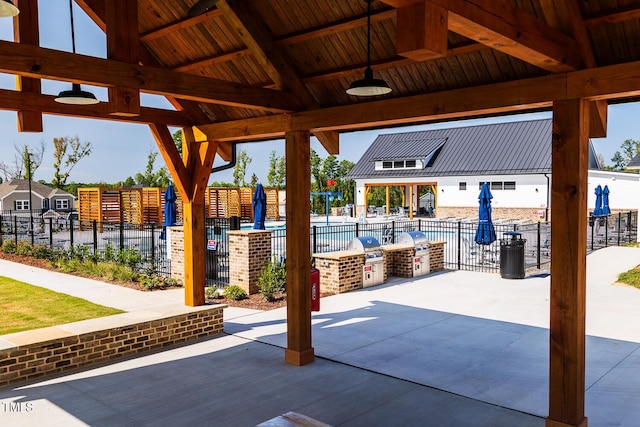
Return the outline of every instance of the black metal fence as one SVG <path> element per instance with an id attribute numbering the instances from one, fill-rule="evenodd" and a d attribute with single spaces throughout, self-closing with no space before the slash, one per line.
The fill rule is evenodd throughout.
<path id="1" fill-rule="evenodd" d="M 525 223 L 495 221 L 494 225 L 498 241 L 486 246 L 478 245 L 474 240 L 477 223 L 466 221 L 426 219 L 402 220 L 364 224 L 356 223 L 346 223 L 338 225 L 312 225 L 310 236 L 310 249 L 312 253 L 320 253 L 344 250 L 355 237 L 373 236 L 383 245 L 396 243 L 401 233 L 411 231 L 423 231 L 429 241 L 445 241 L 444 267 L 450 269 L 496 272 L 500 271 L 500 244 L 506 232 L 518 232 L 525 243 L 525 269 L 543 269 L 547 267 L 551 256 L 551 225 L 548 221 L 531 224 Z M 31 222 L 29 216 L 0 216 L 0 242 L 9 239 L 16 241 L 27 240 L 32 243 L 67 249 L 77 245 L 86 246 L 95 253 L 103 252 L 107 246 L 117 249 L 135 249 L 141 253 L 144 261 L 141 268 L 155 270 L 157 274 L 170 275 L 170 265 L 167 244 L 162 232 L 164 228 L 154 224 L 136 225 L 123 223 L 115 224 L 103 224 L 96 221 L 80 224 L 72 218 L 63 220 L 36 218 Z M 637 212 L 631 211 L 589 219 L 586 244 L 588 251 L 637 242 Z M 232 222 L 227 218 L 207 218 L 205 222 L 206 256 L 206 275 L 207 285 L 226 286 L 229 282 L 228 233 Z M 272 255 L 280 261 L 286 257 L 286 231 L 284 227 L 272 229 Z"/>
<path id="2" fill-rule="evenodd" d="M 170 275 L 170 261 L 167 256 L 166 237 L 162 234 L 163 228 L 154 224 L 137 225 L 125 223 L 102 223 L 95 221 L 80 223 L 71 219 L 58 220 L 51 218 L 32 218 L 21 216 L 0 216 L 0 244 L 7 240 L 13 240 L 16 244 L 21 241 L 27 241 L 32 244 L 49 246 L 53 248 L 66 249 L 81 246 L 86 247 L 94 254 L 103 254 L 108 246 L 116 250 L 133 249 L 142 255 L 141 271 L 154 270 L 157 274 Z"/>

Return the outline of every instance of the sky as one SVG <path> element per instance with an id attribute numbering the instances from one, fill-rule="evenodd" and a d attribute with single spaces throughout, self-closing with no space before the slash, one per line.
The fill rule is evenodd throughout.
<path id="1" fill-rule="evenodd" d="M 34 175 L 34 179 L 49 182 L 53 179 L 53 138 L 78 136 L 81 142 L 91 141 L 92 154 L 81 160 L 71 172 L 69 182 L 95 183 L 100 182 L 115 183 L 144 170 L 149 152 L 159 152 L 154 139 L 147 125 L 48 115 L 43 116 L 44 131 L 40 133 L 21 133 L 17 131 L 16 113 L 12 111 L 0 111 L 0 126 L 3 132 L 0 138 L 0 161 L 12 163 L 16 153 L 14 145 L 36 147 L 44 140 L 45 148 L 43 162 Z M 534 113 L 514 116 L 478 119 L 345 133 L 341 134 L 339 160 L 347 159 L 356 163 L 378 134 L 434 129 L 511 121 L 550 118 L 552 113 Z M 627 139 L 640 140 L 640 103 L 610 105 L 607 138 L 592 139 L 596 152 L 602 155 L 606 164 L 610 165 L 614 153 L 619 150 L 622 142 Z M 72 52 L 70 25 L 66 27 L 62 24 L 69 21 L 68 0 L 48 0 L 39 2 L 40 40 L 43 47 Z M 104 33 L 74 4 L 76 52 L 99 57 L 106 57 L 106 43 Z M 245 149 L 252 160 L 247 169 L 247 181 L 254 172 L 262 182 L 266 183 L 269 154 L 275 150 L 278 156 L 284 156 L 284 140 L 238 144 L 238 152 Z M 42 93 L 54 95 L 71 87 L 70 83 L 42 80 Z M 141 103 L 145 106 L 171 109 L 170 104 L 161 96 L 141 94 Z M 11 18 L 0 18 L 0 39 L 13 41 L 13 26 Z M 209 181 L 233 182 L 232 169 L 212 174 Z M 15 90 L 15 76 L 0 73 L 0 88 Z M 100 101 L 107 101 L 107 89 L 83 85 L 83 89 L 92 91 Z M 329 155 L 313 137 L 312 148 L 323 158 Z M 156 169 L 164 165 L 162 157 L 157 156 Z M 213 166 L 218 166 L 224 163 L 217 160 Z"/>

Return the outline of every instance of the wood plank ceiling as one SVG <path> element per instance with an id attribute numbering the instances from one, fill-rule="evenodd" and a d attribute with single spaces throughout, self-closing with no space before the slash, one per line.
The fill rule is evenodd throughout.
<path id="1" fill-rule="evenodd" d="M 376 77 L 386 80 L 394 91 L 383 99 L 390 99 L 519 80 L 587 68 L 592 68 L 640 60 L 640 3 L 627 0 L 572 0 L 565 2 L 546 0 L 506 0 L 502 1 L 458 0 L 453 1 L 373 0 L 372 7 L 371 59 Z M 253 87 L 292 93 L 299 103 L 289 102 L 289 111 L 311 110 L 360 103 L 371 99 L 350 96 L 344 92 L 351 82 L 362 77 L 367 60 L 366 1 L 360 0 L 220 0 L 214 9 L 190 18 L 188 10 L 197 0 L 138 0 L 138 25 L 141 64 L 164 67 L 177 72 L 231 83 L 239 90 Z M 213 89 L 201 85 L 204 99 L 184 93 L 176 93 L 193 124 L 246 119 L 276 114 L 288 108 L 267 108 L 260 102 L 250 105 L 220 99 Z M 398 20 L 402 37 L 416 38 L 405 28 L 417 29 L 406 11 L 416 13 L 415 6 L 424 4 L 445 9 L 446 45 L 440 54 L 427 49 L 398 53 Z M 79 4 L 101 28 L 106 29 L 105 0 L 77 0 Z M 52 75 L 63 80 L 83 80 L 67 75 Z M 166 117 L 158 115 L 157 123 L 171 124 Z M 199 85 L 199 80 L 185 80 L 184 85 Z M 201 102 L 199 107 L 188 106 L 191 101 Z M 434 36 L 427 27 L 425 39 Z M 265 93 L 255 93 L 256 98 L 265 97 Z M 165 77 L 150 74 L 149 78 Z M 9 64 L 4 71 L 11 72 Z"/>

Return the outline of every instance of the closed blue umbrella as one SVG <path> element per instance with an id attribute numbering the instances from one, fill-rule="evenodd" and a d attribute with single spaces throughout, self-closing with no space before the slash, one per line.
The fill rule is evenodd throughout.
<path id="1" fill-rule="evenodd" d="M 602 197 L 603 191 L 600 185 L 598 185 L 595 190 L 596 199 L 595 206 L 595 207 L 592 214 L 594 216 L 599 216 L 603 215 L 602 204 Z"/>
<path id="2" fill-rule="evenodd" d="M 164 224 L 163 230 L 160 236 L 161 240 L 166 238 L 166 227 L 176 225 L 177 217 L 177 207 L 176 203 L 177 197 L 174 189 L 172 185 L 169 185 L 166 190 L 164 194 L 165 205 L 164 206 Z"/>
<path id="3" fill-rule="evenodd" d="M 496 236 L 494 227 L 492 223 L 491 214 L 491 202 L 492 196 L 488 184 L 484 183 L 478 198 L 479 200 L 479 209 L 478 226 L 474 239 L 477 244 L 484 245 L 489 245 L 495 241 L 496 241 Z"/>
<path id="4" fill-rule="evenodd" d="M 610 208 L 609 205 L 609 194 L 610 192 L 607 185 L 606 184 L 602 192 L 603 201 L 602 212 L 603 215 L 607 215 L 611 214 Z"/>
<path id="5" fill-rule="evenodd" d="M 253 194 L 252 198 L 254 219 L 254 224 L 253 228 L 258 229 L 265 230 L 266 206 L 266 195 L 263 188 L 262 184 L 258 183 Z"/>

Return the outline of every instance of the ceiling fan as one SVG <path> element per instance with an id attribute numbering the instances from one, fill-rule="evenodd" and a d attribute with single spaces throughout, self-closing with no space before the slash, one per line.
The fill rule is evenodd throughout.
<path id="1" fill-rule="evenodd" d="M 194 4 L 188 11 L 188 16 L 194 17 L 202 14 L 214 8 L 218 0 L 200 0 Z"/>

